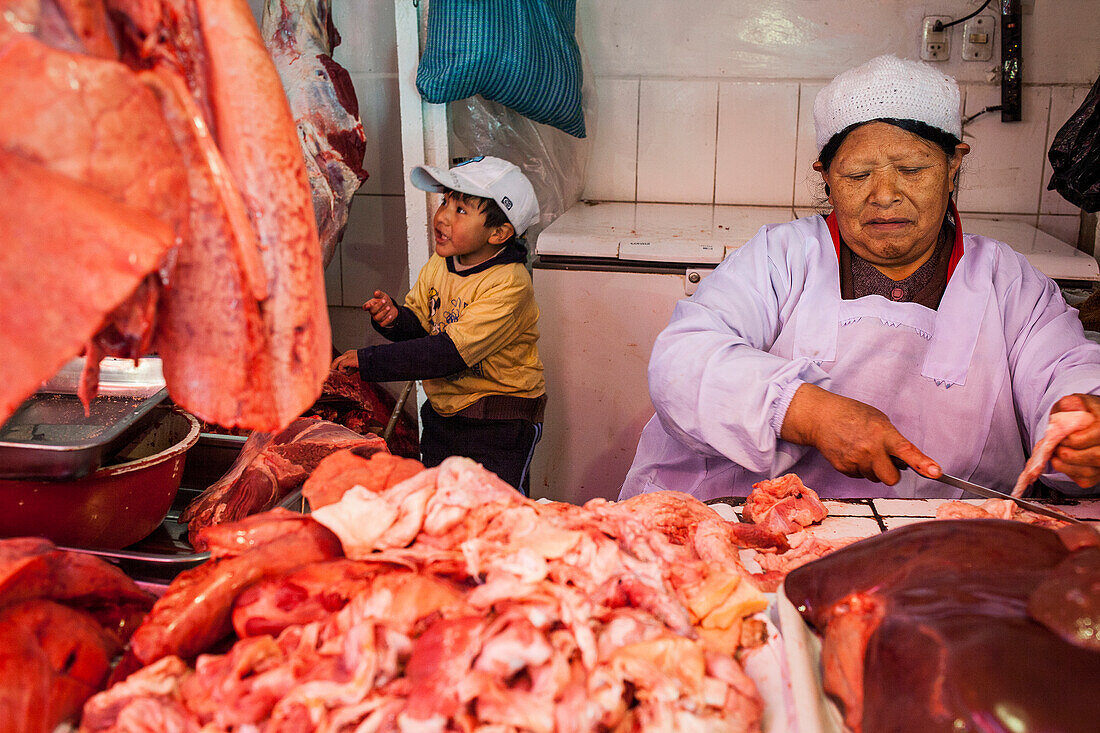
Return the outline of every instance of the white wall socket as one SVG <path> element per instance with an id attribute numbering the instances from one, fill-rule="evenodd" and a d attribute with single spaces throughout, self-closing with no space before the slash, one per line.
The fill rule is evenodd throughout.
<path id="1" fill-rule="evenodd" d="M 950 27 L 939 31 L 935 30 L 936 22 L 945 23 L 950 22 L 951 18 L 944 16 L 926 16 L 923 20 L 920 53 L 920 58 L 925 61 L 946 61 L 949 56 L 949 39 Z"/>
<path id="2" fill-rule="evenodd" d="M 963 22 L 962 59 L 966 61 L 986 61 L 991 60 L 996 23 L 992 15 L 980 15 Z"/>

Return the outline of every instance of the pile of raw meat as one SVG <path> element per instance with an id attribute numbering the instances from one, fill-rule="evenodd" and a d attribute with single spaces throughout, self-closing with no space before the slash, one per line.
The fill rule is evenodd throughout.
<path id="1" fill-rule="evenodd" d="M 0 539 L 0 722 L 7 733 L 50 733 L 60 724 L 76 717 L 87 699 L 104 686 L 114 660 L 151 605 L 154 597 L 140 589 L 118 569 L 94 557 L 63 552 L 46 540 L 38 538 Z"/>
<path id="2" fill-rule="evenodd" d="M 98 362 L 103 355 L 136 358 L 154 351 L 160 355 L 172 400 L 205 421 L 266 431 L 280 430 L 316 400 L 329 369 L 331 346 L 316 222 L 298 132 L 281 83 L 245 0 L 9 0 L 0 3 L 0 93 L 6 113 L 0 116 L 0 322 L 0 423 L 57 368 L 83 350 L 87 358 L 81 396 L 89 400 L 96 390 Z"/>
<path id="3" fill-rule="evenodd" d="M 862 541 L 789 573 L 785 585 L 787 596 L 823 638 L 822 659 L 825 690 L 842 704 L 845 724 L 853 731 L 917 730 L 1046 731 L 1096 731 L 1096 694 L 1100 681 L 1100 535 L 1074 527 L 1056 531 L 1016 521 L 981 519 L 915 523 Z"/>
<path id="4" fill-rule="evenodd" d="M 583 506 L 532 502 L 469 460 L 453 457 L 434 469 L 382 452 L 367 459 L 343 450 L 323 460 L 303 488 L 315 511 L 307 517 L 278 510 L 203 531 L 215 559 L 177 578 L 136 633 L 118 676 L 137 670 L 86 704 L 81 729 L 87 731 L 270 729 L 283 731 L 474 730 L 510 731 L 673 730 L 752 731 L 760 729 L 763 702 L 736 660 L 742 649 L 762 641 L 764 598 L 730 560 L 742 547 L 772 544 L 776 536 L 758 527 L 727 522 L 695 499 L 670 491 L 619 503 L 594 500 Z"/>

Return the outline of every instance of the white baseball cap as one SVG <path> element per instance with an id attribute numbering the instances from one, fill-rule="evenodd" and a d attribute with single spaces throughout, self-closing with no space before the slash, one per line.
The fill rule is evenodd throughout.
<path id="1" fill-rule="evenodd" d="M 951 134 L 961 140 L 960 92 L 956 80 L 926 64 L 889 55 L 883 55 L 839 74 L 817 94 L 814 104 L 815 138 L 819 153 L 835 134 L 854 124 L 881 118 L 908 119 L 919 121 Z"/>
<path id="2" fill-rule="evenodd" d="M 427 166 L 415 166 L 410 173 L 410 179 L 413 185 L 425 191 L 442 192 L 448 189 L 493 200 L 499 205 L 518 235 L 522 235 L 529 227 L 538 222 L 540 215 L 538 201 L 532 184 L 517 166 L 505 160 L 490 156 L 479 156 L 459 164 L 448 170 Z"/>

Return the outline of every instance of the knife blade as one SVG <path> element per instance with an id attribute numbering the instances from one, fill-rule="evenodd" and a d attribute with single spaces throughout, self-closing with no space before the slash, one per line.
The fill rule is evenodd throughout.
<path id="1" fill-rule="evenodd" d="M 1071 516 L 1057 512 L 1042 505 L 1031 501 L 985 487 L 948 474 L 941 474 L 939 478 L 932 479 L 969 493 L 989 498 L 1013 501 L 1022 508 L 1034 513 L 1075 524 L 1089 526 L 1088 523 Z M 893 457 L 894 464 L 900 469 L 913 469 L 899 459 Z M 929 478 L 921 474 L 917 474 L 923 478 Z"/>
<path id="2" fill-rule="evenodd" d="M 1022 508 L 1037 514 L 1076 524 L 1084 524 L 1086 523 L 1074 517 L 1054 511 L 1040 504 L 985 487 L 947 474 L 942 474 L 937 481 L 969 493 L 985 497 L 1012 501 Z"/>

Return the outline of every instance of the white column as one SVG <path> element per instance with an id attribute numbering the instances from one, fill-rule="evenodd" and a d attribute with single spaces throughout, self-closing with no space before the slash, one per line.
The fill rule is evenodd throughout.
<path id="1" fill-rule="evenodd" d="M 449 166 L 446 105 L 424 103 L 416 87 L 415 78 L 426 32 L 428 0 L 394 0 L 397 50 L 401 140 L 405 187 L 406 226 L 408 235 L 407 247 L 410 287 L 432 252 L 431 217 L 434 207 L 430 199 L 431 195 L 416 188 L 409 182 L 408 173 L 415 165 Z M 422 388 L 418 383 L 416 392 L 418 412 L 425 399 Z"/>

